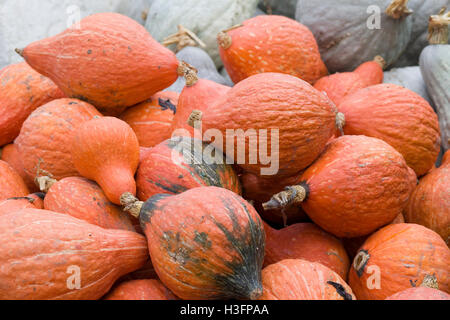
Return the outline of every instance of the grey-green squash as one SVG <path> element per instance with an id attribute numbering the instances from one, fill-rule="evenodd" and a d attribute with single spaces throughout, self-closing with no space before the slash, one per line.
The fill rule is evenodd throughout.
<path id="1" fill-rule="evenodd" d="M 153 1 L 154 0 L 121 0 L 117 8 L 117 12 L 125 15 L 135 20 L 141 24 L 144 25 L 147 19 L 149 9 Z"/>
<path id="2" fill-rule="evenodd" d="M 268 14 L 272 14 L 281 15 L 294 19 L 295 17 L 295 12 L 296 8 L 297 0 L 260 0 L 259 3 L 259 8 Z"/>

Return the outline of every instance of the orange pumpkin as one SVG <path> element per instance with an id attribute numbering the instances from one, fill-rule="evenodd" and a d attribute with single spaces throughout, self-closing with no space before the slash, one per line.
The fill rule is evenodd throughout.
<path id="1" fill-rule="evenodd" d="M 312 223 L 301 223 L 289 226 L 280 230 L 275 230 L 265 223 L 266 240 L 264 265 L 267 266 L 286 259 L 300 259 L 320 263 L 334 271 L 343 279 L 347 279 L 347 275 L 350 265 L 349 259 L 341 241 L 321 229 Z"/>
<path id="2" fill-rule="evenodd" d="M 202 187 L 189 190 L 178 195 L 159 194 L 151 198 L 144 203 L 135 201 L 133 197 L 123 198 L 123 204 L 132 209 L 130 213 L 140 218 L 141 224 L 148 240 L 149 250 L 153 265 L 161 281 L 177 296 L 186 300 L 233 299 L 257 299 L 262 294 L 261 277 L 260 271 L 263 263 L 265 236 L 262 221 L 253 207 L 242 198 L 233 192 L 222 188 L 212 187 Z"/>
<path id="3" fill-rule="evenodd" d="M 9 144 L 2 148 L 1 159 L 9 164 L 22 178 L 30 191 L 35 192 L 39 190 L 34 181 L 25 171 L 22 162 L 21 155 L 18 150 L 16 144 Z"/>
<path id="4" fill-rule="evenodd" d="M 271 265 L 265 268 L 262 273 L 262 277 L 264 293 L 260 300 L 356 300 L 351 289 L 340 276 L 330 269 L 319 263 L 311 262 L 299 259 L 287 259 Z"/>
<path id="5" fill-rule="evenodd" d="M 178 98 L 179 94 L 174 92 L 160 92 L 151 97 L 150 99 L 131 108 L 124 112 L 120 117 L 124 121 L 128 123 L 135 132 L 141 147 L 154 147 L 165 140 L 170 138 L 172 134 L 172 123 L 177 110 Z"/>
<path id="6" fill-rule="evenodd" d="M 2 200 L 14 197 L 22 197 L 28 195 L 29 191 L 25 183 L 18 173 L 12 168 L 9 164 L 2 160 L 0 160 L 0 200 Z"/>
<path id="7" fill-rule="evenodd" d="M 100 185 L 106 196 L 112 203 L 120 205 L 120 198 L 122 194 L 129 192 L 136 195 L 136 184 L 134 177 L 136 171 L 139 163 L 140 152 L 139 143 L 135 133 L 127 123 L 116 118 L 110 117 L 102 117 L 93 119 L 83 124 L 78 128 L 73 136 L 71 147 L 72 156 L 74 164 L 81 175 L 88 179 L 96 181 Z"/>
<path id="8" fill-rule="evenodd" d="M 422 178 L 413 193 L 405 210 L 406 221 L 410 223 L 414 223 L 422 225 L 436 232 L 450 245 L 450 165 L 443 164 L 442 166 L 432 171 Z"/>
<path id="9" fill-rule="evenodd" d="M 401 155 L 397 151 L 382 140 L 363 136 L 343 136 L 332 141 L 317 161 L 304 172 L 300 179 L 302 183 L 291 187 L 273 197 L 270 202 L 264 204 L 266 209 L 281 208 L 300 204 L 313 221 L 325 230 L 339 237 L 353 238 L 370 234 L 379 228 L 393 221 L 402 211 L 406 205 L 413 188 L 412 172 Z"/>
<path id="10" fill-rule="evenodd" d="M 2 244 L 0 248 L 0 277 L 2 281 L 0 288 L 0 299 L 35 300 L 53 299 L 70 300 L 85 300 L 98 299 L 108 292 L 116 280 L 123 275 L 141 268 L 148 258 L 148 251 L 144 237 L 134 232 L 122 230 L 107 230 L 67 215 L 43 210 L 31 209 L 24 209 L 6 214 L 0 216 L 0 240 Z"/>
<path id="11" fill-rule="evenodd" d="M 2 71 L 0 78 L 0 147 L 13 141 L 19 134 L 22 124 L 31 113 L 38 107 L 55 99 L 62 98 L 64 94 L 51 80 L 41 75 L 31 68 L 27 63 L 23 63 L 15 64 L 5 67 Z"/>
<path id="12" fill-rule="evenodd" d="M 227 144 L 234 144 L 234 148 L 225 147 L 220 142 L 214 142 L 220 150 L 226 150 L 227 155 L 243 168 L 246 172 L 262 175 L 276 174 L 280 177 L 295 174 L 308 166 L 319 156 L 334 133 L 336 126 L 337 112 L 332 102 L 324 95 L 303 80 L 289 75 L 276 73 L 265 73 L 252 76 L 240 82 L 227 93 L 219 98 L 203 112 L 194 112 L 190 118 L 202 118 L 203 130 L 215 129 L 221 132 Z M 270 155 L 270 151 L 279 158 L 272 162 L 272 168 L 267 168 L 271 165 L 264 165 L 260 155 Z M 230 133 L 232 129 L 236 135 L 243 131 L 246 135 L 244 149 L 240 143 L 233 143 L 235 138 Z"/>
<path id="13" fill-rule="evenodd" d="M 79 28 L 72 27 L 55 36 L 32 43 L 23 50 L 17 50 L 35 70 L 53 80 L 68 96 L 86 101 L 94 105 L 107 114 L 115 115 L 119 114 L 126 108 L 134 105 L 147 99 L 156 93 L 168 87 L 177 80 L 179 63 L 174 53 L 164 47 L 154 40 L 144 27 L 132 19 L 116 13 L 100 13 L 86 17 L 79 22 Z"/>
<path id="14" fill-rule="evenodd" d="M 383 83 L 384 75 L 383 69 L 387 68 L 386 67 L 386 63 L 381 56 L 376 56 L 373 61 L 369 61 L 362 64 L 357 68 L 353 71 L 360 76 L 365 87 L 366 87 Z"/>
<path id="15" fill-rule="evenodd" d="M 272 72 L 286 73 L 300 78 L 312 84 L 329 73 L 321 58 L 318 46 L 314 36 L 308 28 L 294 20 L 282 16 L 270 15 L 260 15 L 244 22 L 233 29 L 219 33 L 218 40 L 221 57 L 227 71 L 235 84 L 251 76 L 259 73 Z"/>
<path id="16" fill-rule="evenodd" d="M 67 177 L 79 175 L 72 162 L 71 149 L 71 142 L 73 133 L 78 126 L 96 116 L 102 115 L 91 105 L 79 100 L 66 98 L 52 101 L 36 109 L 24 123 L 20 133 L 15 143 L 20 154 L 25 172 L 32 180 L 36 177 L 38 168 L 52 174 L 53 178 L 60 179 Z"/>
<path id="17" fill-rule="evenodd" d="M 104 193 L 96 183 L 80 177 L 69 177 L 58 181 L 54 180 L 45 197 L 44 206 L 45 210 L 67 214 L 79 219 L 84 220 L 92 224 L 97 225 L 106 229 L 119 229 L 135 231 L 129 216 L 118 207 L 111 203 L 106 197 Z"/>
<path id="18" fill-rule="evenodd" d="M 163 193 L 172 194 L 177 194 L 193 188 L 205 186 L 215 186 L 225 188 L 241 194 L 241 186 L 238 178 L 233 168 L 229 165 L 225 164 L 225 159 L 217 149 L 214 157 L 206 152 L 206 148 L 201 141 L 186 137 L 175 137 L 167 140 L 147 152 L 139 167 L 136 177 L 138 192 L 138 198 L 144 201 L 157 194 Z M 223 164 L 213 163 L 219 153 Z"/>
<path id="19" fill-rule="evenodd" d="M 364 135 L 381 139 L 387 142 L 401 153 L 410 167 L 414 170 L 419 177 L 428 172 L 436 161 L 440 150 L 440 130 L 437 116 L 427 101 L 417 94 L 410 90 L 393 84 L 382 84 L 362 89 L 344 98 L 337 108 L 345 115 L 346 123 L 344 129 L 345 134 L 354 135 Z"/>
<path id="20" fill-rule="evenodd" d="M 152 279 L 148 280 L 135 280 L 124 282 L 120 284 L 105 297 L 105 300 L 177 300 L 177 297 L 172 294 L 159 280 Z"/>
<path id="21" fill-rule="evenodd" d="M 442 291 L 433 288 L 423 287 L 416 287 L 412 288 L 409 288 L 394 294 L 384 300 L 450 300 L 450 295 Z"/>
<path id="22" fill-rule="evenodd" d="M 448 275 L 448 268 L 450 264 L 450 250 L 440 236 L 431 230 L 417 224 L 393 224 L 385 227 L 372 235 L 362 246 L 354 260 L 349 273 L 349 283 L 357 297 L 362 300 L 377 300 L 384 299 L 400 291 L 413 287 L 417 287 L 423 284 L 426 277 L 434 276 L 440 290 L 450 293 L 450 279 Z"/>
<path id="23" fill-rule="evenodd" d="M 20 211 L 22 209 L 28 208 L 39 209 L 43 209 L 43 199 L 46 195 L 42 193 L 34 193 L 36 194 L 31 194 L 25 197 L 15 197 L 0 201 L 0 215 L 6 214 L 12 212 Z"/>
<path id="24" fill-rule="evenodd" d="M 442 163 L 441 166 L 448 165 L 450 164 L 450 151 L 449 151 L 445 152 L 445 153 L 442 159 Z"/>

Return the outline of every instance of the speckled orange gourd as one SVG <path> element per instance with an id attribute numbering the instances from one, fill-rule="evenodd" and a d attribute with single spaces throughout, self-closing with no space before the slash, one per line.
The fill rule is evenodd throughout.
<path id="1" fill-rule="evenodd" d="M 120 284 L 115 288 L 106 296 L 105 300 L 172 300 L 177 300 L 177 297 L 166 288 L 159 280 L 153 279 L 148 280 L 137 280 L 127 281 Z"/>
<path id="2" fill-rule="evenodd" d="M 39 191 L 39 190 L 33 179 L 25 172 L 22 161 L 22 157 L 18 150 L 16 145 L 13 143 L 7 145 L 2 149 L 1 154 L 1 159 L 9 164 L 22 178 L 30 191 L 31 192 L 35 192 Z"/>
<path id="3" fill-rule="evenodd" d="M 13 197 L 22 197 L 28 195 L 29 191 L 25 183 L 18 173 L 12 168 L 9 164 L 2 160 L 0 160 L 0 200 L 7 199 Z"/>

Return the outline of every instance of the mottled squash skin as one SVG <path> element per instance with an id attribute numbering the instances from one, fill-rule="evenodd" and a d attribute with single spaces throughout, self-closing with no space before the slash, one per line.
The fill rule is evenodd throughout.
<path id="1" fill-rule="evenodd" d="M 272 15 L 261 15 L 243 22 L 241 27 L 219 34 L 218 38 L 220 54 L 225 67 L 233 82 L 237 83 L 253 75 L 266 72 L 278 72 L 292 75 L 304 80 L 311 84 L 329 73 L 321 58 L 316 40 L 310 30 L 305 26 L 287 17 Z M 230 37 L 224 41 L 223 37 Z"/>
<path id="2" fill-rule="evenodd" d="M 171 129 L 173 120 L 177 110 L 178 98 L 179 94 L 174 92 L 161 92 L 156 94 L 146 101 L 126 110 L 119 118 L 128 123 L 136 134 L 138 138 L 141 147 L 153 147 L 171 137 L 172 133 Z"/>
<path id="3" fill-rule="evenodd" d="M 79 177 L 70 177 L 61 180 L 52 185 L 45 197 L 44 206 L 46 210 L 67 214 L 79 219 L 84 220 L 92 224 L 108 229 L 119 229 L 135 231 L 132 223 L 128 215 L 117 206 L 111 203 L 107 198 L 102 190 L 95 182 Z"/>
<path id="4" fill-rule="evenodd" d="M 394 149 L 386 143 L 378 139 L 362 136 L 343 136 L 331 142 L 321 156 L 302 176 L 302 180 L 306 183 L 308 191 L 306 199 L 302 204 L 303 208 L 315 223 L 336 236 L 349 238 L 367 235 L 394 220 L 402 211 L 406 205 L 412 191 L 413 183 L 411 173 L 402 156 Z"/>
<path id="5" fill-rule="evenodd" d="M 277 231 L 266 224 L 265 223 L 266 239 L 264 267 L 286 259 L 301 259 L 322 264 L 337 273 L 342 279 L 346 280 L 348 271 L 350 266 L 350 262 L 342 242 L 330 234 L 324 231 L 312 223 L 298 223 Z"/>
<path id="6" fill-rule="evenodd" d="M 372 235 L 362 246 L 354 260 L 349 273 L 349 283 L 357 297 L 362 300 L 381 300 L 408 288 L 420 286 L 424 280 L 425 276 L 435 276 L 440 290 L 449 293 L 450 289 L 450 279 L 448 273 L 448 268 L 450 264 L 450 250 L 440 236 L 431 230 L 417 224 L 394 224 L 386 227 Z M 370 277 L 374 276 L 374 266 L 379 267 L 380 288 L 367 286 Z"/>
<path id="7" fill-rule="evenodd" d="M 238 176 L 230 165 L 225 164 L 225 160 L 221 154 L 220 157 L 224 164 L 210 164 L 214 159 L 206 153 L 206 145 L 202 145 L 202 141 L 186 137 L 175 137 L 162 143 L 148 151 L 139 166 L 136 177 L 138 192 L 138 198 L 144 201 L 159 193 L 176 194 L 181 193 L 190 189 L 205 186 L 215 186 L 228 189 L 238 194 L 241 194 L 241 187 Z M 205 152 L 196 153 L 196 143 L 198 143 L 199 149 Z M 219 155 L 220 151 L 216 150 L 216 154 Z M 203 155 L 203 159 L 199 158 Z"/>
<path id="8" fill-rule="evenodd" d="M 178 79 L 177 68 L 179 64 L 174 53 L 164 47 L 154 40 L 144 27 L 128 17 L 114 13 L 99 13 L 87 17 L 80 21 L 80 28 L 70 28 L 55 36 L 32 43 L 24 49 L 23 54 L 26 61 L 37 71 L 53 80 L 69 97 L 81 99 L 95 105 L 99 110 L 108 115 L 118 115 L 126 108 L 134 105 L 147 99 L 156 93 L 166 88 Z"/>
<path id="9" fill-rule="evenodd" d="M 69 99 L 65 98 L 52 101 L 36 109 L 23 124 L 21 131 L 15 143 L 21 156 L 23 167 L 28 176 L 32 179 L 36 176 L 38 167 L 52 174 L 54 179 L 61 179 L 67 177 L 79 175 L 72 161 L 71 150 L 71 141 L 73 133 L 77 127 L 96 116 L 102 116 L 92 105 L 76 99 Z"/>
<path id="10" fill-rule="evenodd" d="M 427 101 L 411 90 L 392 84 L 381 84 L 366 88 L 346 97 L 338 106 L 339 111 L 344 113 L 346 121 L 344 132 L 349 135 L 364 135 L 378 138 L 387 142 L 403 155 L 407 163 L 416 173 L 420 177 L 429 171 L 438 158 L 441 143 L 439 125 L 437 116 Z"/>
<path id="11" fill-rule="evenodd" d="M 33 111 L 40 106 L 55 99 L 64 98 L 64 93 L 49 79 L 38 73 L 30 67 L 27 63 L 23 63 L 15 64 L 5 67 L 0 74 L 0 147 L 13 141 L 19 135 L 22 124 L 31 113 Z"/>
<path id="12" fill-rule="evenodd" d="M 2 160 L 0 160 L 0 200 L 7 199 L 13 197 L 22 197 L 28 195 L 29 191 L 25 183 L 18 173 L 12 168 L 9 164 Z"/>
<path id="13" fill-rule="evenodd" d="M 43 204 L 43 199 L 46 194 L 40 193 L 34 193 L 36 194 L 31 194 L 24 197 L 15 197 L 0 201 L 0 215 L 9 213 L 19 211 L 26 208 L 39 209 L 43 209 L 44 205 Z"/>
<path id="14" fill-rule="evenodd" d="M 22 162 L 21 155 L 18 150 L 17 146 L 13 142 L 12 144 L 5 145 L 1 151 L 1 160 L 6 162 L 21 176 L 28 188 L 31 192 L 35 192 L 40 191 L 34 181 L 34 179 L 27 175 L 24 169 Z"/>
<path id="15" fill-rule="evenodd" d="M 267 148 L 267 154 L 275 151 L 275 147 L 272 143 L 272 134 L 276 138 L 274 130 L 278 129 L 279 135 L 279 140 L 274 139 L 279 146 L 279 171 L 274 173 L 280 177 L 296 174 L 308 166 L 319 156 L 334 133 L 336 125 L 336 109 L 334 105 L 329 99 L 306 82 L 298 78 L 289 75 L 277 73 L 265 73 L 252 76 L 240 82 L 225 95 L 217 99 L 203 114 L 203 130 L 216 129 L 222 133 L 226 140 L 227 130 L 241 130 L 245 132 L 251 129 L 256 130 L 267 130 L 267 140 L 263 135 L 259 135 L 257 150 L 251 150 L 253 154 L 265 153 L 260 148 Z M 255 164 L 250 163 L 249 139 L 247 136 L 245 148 L 246 159 L 245 164 L 240 164 L 237 158 L 240 152 L 238 142 L 234 144 L 234 151 L 235 163 L 239 164 L 246 172 L 266 175 L 274 172 L 265 173 L 260 170 L 271 166 L 262 164 L 260 160 Z M 223 145 L 217 145 L 219 149 L 225 150 Z M 226 150 L 230 154 L 230 150 Z"/>
<path id="16" fill-rule="evenodd" d="M 153 264 L 160 279 L 176 296 L 186 300 L 236 299 L 257 299 L 262 294 L 261 277 L 260 271 L 263 263 L 265 236 L 262 221 L 252 206 L 241 197 L 226 189 L 214 187 L 203 187 L 189 190 L 179 195 L 157 195 L 148 200 L 142 208 L 140 215 L 141 224 L 148 240 L 149 249 Z"/>
<path id="17" fill-rule="evenodd" d="M 98 299 L 107 293 L 117 279 L 121 276 L 138 269 L 144 264 L 148 257 L 148 251 L 144 237 L 134 232 L 119 230 L 107 230 L 67 215 L 43 210 L 28 209 L 6 214 L 0 216 L 0 240 L 2 244 L 0 248 L 0 276 L 2 283 L 0 290 L 0 299 L 37 300 L 57 299 L 66 300 L 91 300 Z M 68 284 L 75 284 L 69 277 L 75 275 L 74 266 L 79 267 L 81 281 L 79 290 L 69 289 Z"/>
<path id="18" fill-rule="evenodd" d="M 311 262 L 299 259 L 287 259 L 271 265 L 265 268 L 262 273 L 264 292 L 261 300 L 356 300 L 351 289 L 340 276 L 330 269 L 319 263 Z"/>
<path id="19" fill-rule="evenodd" d="M 124 282 L 120 284 L 109 293 L 105 298 L 105 300 L 172 300 L 177 300 L 177 297 L 171 293 L 159 280 L 152 279 L 148 280 L 135 280 Z"/>
<path id="20" fill-rule="evenodd" d="M 71 151 L 74 164 L 80 174 L 86 178 L 96 181 L 100 186 L 109 200 L 114 204 L 121 205 L 120 198 L 122 194 L 129 192 L 136 195 L 136 184 L 134 177 L 136 171 L 139 164 L 140 152 L 139 142 L 135 133 L 127 123 L 119 119 L 112 117 L 103 117 L 90 120 L 79 127 L 73 136 L 71 143 Z"/>
<path id="21" fill-rule="evenodd" d="M 423 287 L 416 287 L 414 288 L 410 288 L 399 292 L 394 294 L 384 300 L 450 300 L 450 295 L 442 291 L 433 288 Z"/>

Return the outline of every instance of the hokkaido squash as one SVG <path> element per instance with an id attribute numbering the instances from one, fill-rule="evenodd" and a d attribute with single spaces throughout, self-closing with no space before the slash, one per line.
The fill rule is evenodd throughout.
<path id="1" fill-rule="evenodd" d="M 28 195 L 29 191 L 25 183 L 18 173 L 12 168 L 9 164 L 2 160 L 0 160 L 0 200 L 7 199 L 13 197 L 22 197 Z"/>
<path id="2" fill-rule="evenodd" d="M 415 177 L 399 152 L 383 141 L 373 138 L 362 136 L 343 136 L 331 142 L 317 161 L 305 171 L 301 177 L 302 183 L 289 187 L 284 191 L 276 195 L 263 206 L 267 209 L 281 208 L 293 205 L 301 205 L 312 220 L 325 230 L 339 237 L 349 238 L 367 235 L 395 219 L 405 207 L 416 182 Z"/>
<path id="3" fill-rule="evenodd" d="M 300 78 L 312 84 L 329 73 L 321 58 L 318 46 L 314 37 L 308 28 L 294 20 L 283 16 L 263 15 L 248 19 L 234 29 L 222 31 L 218 36 L 220 55 L 225 67 L 233 82 L 237 83 L 255 74 L 267 72 L 276 72 L 289 74 Z"/>
<path id="4" fill-rule="evenodd" d="M 449 246 L 450 244 L 450 165 L 444 163 L 442 166 L 432 171 L 421 179 L 417 187 L 412 194 L 405 211 L 405 215 L 407 223 L 414 223 L 422 225 L 434 231 L 440 235 Z"/>
<path id="5" fill-rule="evenodd" d="M 226 155 L 247 172 L 262 175 L 268 175 L 289 176 L 297 173 L 308 166 L 319 156 L 334 133 L 338 117 L 334 104 L 329 99 L 306 82 L 298 78 L 289 75 L 276 73 L 265 73 L 252 76 L 242 81 L 235 86 L 226 94 L 221 96 L 203 112 L 192 112 L 191 119 L 201 118 L 203 130 L 214 129 L 220 131 L 227 145 L 226 150 Z M 245 147 L 233 140 L 243 132 L 247 137 L 240 137 L 245 143 Z M 225 150 L 224 145 L 217 141 L 213 142 L 219 149 Z M 273 159 L 264 159 L 269 157 L 270 152 Z M 231 144 L 234 148 L 227 146 Z"/>
<path id="6" fill-rule="evenodd" d="M 178 97 L 178 93 L 165 91 L 156 94 L 146 101 L 135 106 L 125 111 L 119 118 L 128 123 L 136 134 L 141 147 L 153 147 L 171 137 L 172 132 L 171 129 L 174 117 L 177 112 Z"/>
<path id="7" fill-rule="evenodd" d="M 137 22 L 123 15 L 114 13 L 98 13 L 85 18 L 79 22 L 80 28 L 72 27 L 55 36 L 31 43 L 23 50 L 17 50 L 31 66 L 40 73 L 52 79 L 68 96 L 86 101 L 96 106 L 104 113 L 114 115 L 118 114 L 126 108 L 134 105 L 147 99 L 156 93 L 170 86 L 178 77 L 178 68 L 180 64 L 173 53 L 155 41 L 145 29 Z"/>
<path id="8" fill-rule="evenodd" d="M 263 264 L 265 236 L 262 221 L 253 207 L 241 197 L 226 189 L 214 187 L 202 187 L 189 190 L 179 195 L 159 194 L 144 202 L 137 202 L 130 194 L 122 198 L 123 203 L 132 215 L 140 218 L 141 224 L 148 240 L 149 250 L 154 267 L 161 281 L 177 296 L 186 300 L 235 299 L 257 299 L 262 295 L 261 270 Z"/>
<path id="9" fill-rule="evenodd" d="M 83 124 L 78 128 L 73 136 L 71 147 L 72 156 L 74 164 L 81 175 L 88 179 L 96 181 L 100 185 L 106 196 L 112 203 L 120 205 L 120 198 L 122 194 L 129 192 L 136 195 L 136 184 L 134 177 L 136 171 L 139 163 L 140 152 L 138 139 L 129 125 L 125 122 L 116 118 L 110 117 L 102 117 L 93 119 Z"/>
<path id="10" fill-rule="evenodd" d="M 406 88 L 418 94 L 433 106 L 433 103 L 428 93 L 426 84 L 425 83 L 419 66 L 410 66 L 412 67 L 394 68 L 384 73 L 384 77 L 383 82 L 388 83 L 395 84 Z"/>
<path id="11" fill-rule="evenodd" d="M 423 287 L 413 287 L 415 288 L 410 288 L 399 292 L 394 294 L 384 300 L 450 300 L 450 295 L 445 292 L 433 288 Z"/>
<path id="12" fill-rule="evenodd" d="M 175 194 L 181 193 L 190 189 L 205 186 L 214 186 L 228 189 L 238 194 L 241 194 L 241 187 L 238 176 L 230 165 L 226 164 L 226 160 L 220 151 L 208 149 L 201 141 L 187 137 L 176 137 L 167 140 L 147 152 L 138 169 L 136 178 L 138 193 L 138 198 L 144 201 L 153 196 L 160 193 Z"/>
<path id="13" fill-rule="evenodd" d="M 434 277 L 440 290 L 449 293 L 450 289 L 450 279 L 448 275 L 448 267 L 450 263 L 450 250 L 440 236 L 431 230 L 417 224 L 394 224 L 381 229 L 369 238 L 360 249 L 352 264 L 349 274 L 349 283 L 357 297 L 362 300 L 377 300 L 384 299 L 400 291 L 413 287 L 417 287 L 427 282 L 427 277 Z"/>
<path id="14" fill-rule="evenodd" d="M 20 154 L 25 172 L 33 180 L 36 176 L 38 169 L 51 173 L 55 179 L 79 175 L 72 161 L 72 157 L 70 152 L 71 148 L 70 144 L 74 130 L 84 122 L 101 115 L 92 105 L 76 99 L 59 99 L 50 102 L 36 109 L 23 124 L 21 131 L 15 143 Z"/>
<path id="15" fill-rule="evenodd" d="M 30 114 L 38 107 L 52 100 L 64 97 L 63 92 L 49 79 L 34 71 L 28 64 L 24 63 L 14 64 L 9 66 L 4 69 L 0 76 L 0 146 L 10 143 L 18 136 L 23 123 Z"/>
<path id="16" fill-rule="evenodd" d="M 105 298 L 105 300 L 177 300 L 177 297 L 172 294 L 159 280 L 151 279 L 149 280 L 135 280 L 124 282 L 120 284 L 109 293 Z"/>
<path id="17" fill-rule="evenodd" d="M 12 212 L 20 211 L 22 209 L 28 208 L 39 209 L 43 209 L 43 199 L 46 195 L 42 193 L 36 193 L 23 197 L 14 197 L 4 200 L 0 201 L 0 215 L 6 214 Z"/>
<path id="18" fill-rule="evenodd" d="M 312 262 L 299 259 L 287 259 L 271 265 L 265 268 L 262 273 L 262 277 L 264 293 L 260 300 L 356 300 L 351 289 L 340 276 L 330 269 L 319 263 Z"/>
<path id="19" fill-rule="evenodd" d="M 9 164 L 22 178 L 30 191 L 33 192 L 39 191 L 34 181 L 25 171 L 22 162 L 21 155 L 18 150 L 16 145 L 13 143 L 7 145 L 3 147 L 1 154 L 1 159 Z"/>
<path id="20" fill-rule="evenodd" d="M 368 86 L 379 84 L 383 82 L 383 68 L 384 66 L 382 58 L 379 57 L 372 61 L 364 63 L 353 72 L 336 73 L 319 79 L 314 85 L 316 89 L 327 94 L 328 97 L 338 106 L 344 97 L 359 90 Z"/>
<path id="21" fill-rule="evenodd" d="M 350 265 L 349 259 L 342 243 L 338 239 L 311 223 L 299 223 L 279 230 L 275 230 L 265 223 L 264 227 L 266 234 L 266 241 L 264 267 L 286 259 L 300 259 L 320 263 L 334 271 L 343 279 L 347 279 L 347 275 Z"/>
<path id="22" fill-rule="evenodd" d="M 409 167 L 413 169 L 419 177 L 427 173 L 436 161 L 440 151 L 440 133 L 437 115 L 427 101 L 411 90 L 392 84 L 382 84 L 362 89 L 344 98 L 337 108 L 343 113 L 346 121 L 344 129 L 345 134 L 354 135 L 364 135 L 381 139 L 387 142 L 403 155 Z"/>
<path id="23" fill-rule="evenodd" d="M 119 229 L 135 231 L 129 216 L 107 199 L 104 193 L 96 183 L 80 177 L 69 177 L 58 181 L 50 179 L 50 183 L 46 185 L 47 189 L 43 207 L 47 210 L 67 214 L 95 225 L 108 229 Z"/>
<path id="24" fill-rule="evenodd" d="M 43 210 L 31 209 L 25 209 L 0 216 L 0 238 L 2 245 L 0 249 L 0 276 L 2 283 L 0 290 L 0 299 L 37 300 L 55 299 L 68 300 L 85 300 L 98 299 L 107 293 L 117 279 L 121 276 L 138 269 L 144 264 L 148 257 L 148 251 L 144 237 L 134 232 L 122 230 L 107 230 L 67 215 Z"/>

